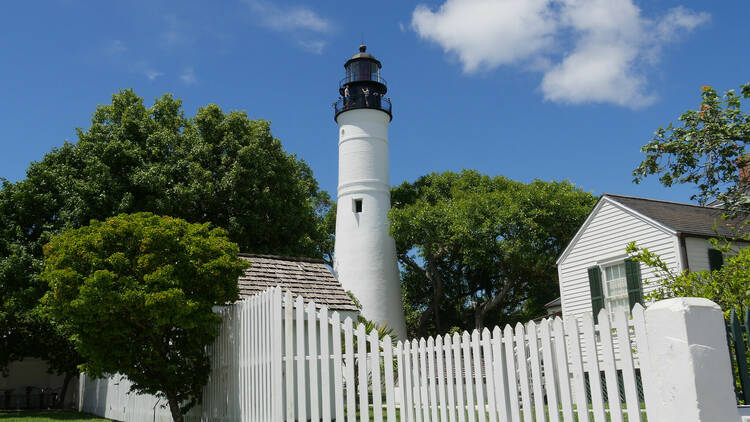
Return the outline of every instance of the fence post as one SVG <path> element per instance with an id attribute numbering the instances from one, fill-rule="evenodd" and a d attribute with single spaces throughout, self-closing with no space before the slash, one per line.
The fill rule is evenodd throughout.
<path id="1" fill-rule="evenodd" d="M 647 413 L 649 421 L 740 421 L 735 398 L 722 311 L 714 302 L 701 298 L 674 298 L 658 302 L 648 307 L 645 312 L 645 321 L 648 346 L 649 372 L 643 374 L 652 384 L 651 394 L 655 395 L 652 400 L 648 400 Z"/>

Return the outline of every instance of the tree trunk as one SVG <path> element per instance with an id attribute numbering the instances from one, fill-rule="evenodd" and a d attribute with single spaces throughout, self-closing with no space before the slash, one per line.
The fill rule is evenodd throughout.
<path id="1" fill-rule="evenodd" d="M 485 313 L 483 305 L 482 307 L 477 308 L 475 312 L 475 329 L 480 330 L 480 331 L 483 329 L 484 325 L 484 321 Z"/>
<path id="2" fill-rule="evenodd" d="M 176 398 L 176 394 L 172 393 L 166 393 L 167 398 L 171 414 L 174 422 L 184 422 L 183 415 L 178 402 Z"/>
<path id="3" fill-rule="evenodd" d="M 475 313 L 475 328 L 481 331 L 484 327 L 484 322 L 486 314 L 493 309 L 502 303 L 505 298 L 511 287 L 511 283 L 506 281 L 503 286 L 500 292 L 496 295 L 492 297 L 482 305 L 476 308 Z"/>
<path id="4" fill-rule="evenodd" d="M 55 408 L 62 408 L 64 405 L 68 387 L 71 380 L 76 374 L 72 373 L 66 373 L 60 395 L 57 399 L 57 403 L 53 405 Z"/>

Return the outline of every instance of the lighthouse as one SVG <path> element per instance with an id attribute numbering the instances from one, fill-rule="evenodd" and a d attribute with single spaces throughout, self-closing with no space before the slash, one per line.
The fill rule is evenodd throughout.
<path id="1" fill-rule="evenodd" d="M 390 99 L 386 98 L 387 86 L 381 75 L 381 63 L 361 45 L 358 53 L 345 62 L 346 76 L 339 83 L 340 99 L 334 104 L 335 120 L 338 125 L 338 168 L 337 207 L 334 264 L 334 272 L 344 288 L 352 292 L 362 304 L 362 314 L 368 319 L 388 325 L 401 340 L 406 339 L 405 317 L 402 304 L 395 244 L 393 239 L 388 233 L 388 213 L 390 209 L 390 193 L 388 151 L 388 128 L 393 115 Z"/>

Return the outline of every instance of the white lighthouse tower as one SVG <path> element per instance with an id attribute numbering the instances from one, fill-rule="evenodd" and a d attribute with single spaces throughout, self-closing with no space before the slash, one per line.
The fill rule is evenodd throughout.
<path id="1" fill-rule="evenodd" d="M 390 100 L 384 97 L 387 91 L 386 82 L 380 75 L 381 63 L 366 51 L 366 45 L 361 45 L 358 53 L 345 63 L 346 77 L 339 83 L 339 91 L 342 97 L 335 105 L 335 117 L 339 130 L 339 144 L 338 205 L 337 211 L 334 262 L 334 271 L 344 288 L 353 292 L 362 304 L 362 313 L 368 319 L 389 325 L 401 340 L 406 338 L 405 318 L 402 303 L 395 243 L 388 233 L 388 213 L 390 209 L 390 193 L 388 151 L 388 127 L 392 117 Z"/>

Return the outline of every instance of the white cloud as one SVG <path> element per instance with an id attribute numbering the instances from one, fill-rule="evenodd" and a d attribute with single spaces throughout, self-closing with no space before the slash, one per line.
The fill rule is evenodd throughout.
<path id="1" fill-rule="evenodd" d="M 660 19 L 645 18 L 632 0 L 446 0 L 444 4 L 434 11 L 423 5 L 417 5 L 412 16 L 412 27 L 422 38 L 436 43 L 459 60 L 467 73 L 493 69 L 506 65 L 514 65 L 543 73 L 540 89 L 546 100 L 564 103 L 608 103 L 631 107 L 643 107 L 655 101 L 655 95 L 649 92 L 645 65 L 658 63 L 662 48 L 708 20 L 710 15 L 679 7 L 671 9 Z"/>
<path id="2" fill-rule="evenodd" d="M 193 85 L 197 83 L 197 78 L 195 74 L 194 70 L 192 67 L 188 67 L 183 70 L 179 77 L 182 82 L 187 85 Z"/>
<path id="3" fill-rule="evenodd" d="M 257 0 L 248 0 L 248 3 L 260 18 L 262 23 L 269 28 L 277 31 L 284 32 L 303 30 L 321 33 L 328 32 L 332 26 L 331 22 L 327 19 L 322 17 L 314 11 L 303 6 L 299 6 L 281 7 L 273 3 Z"/>
<path id="4" fill-rule="evenodd" d="M 265 27 L 288 36 L 304 51 L 314 54 L 321 54 L 328 43 L 322 37 L 333 30 L 333 22 L 304 6 L 283 6 L 263 0 L 243 0 L 255 14 L 260 24 Z"/>
<path id="5" fill-rule="evenodd" d="M 315 54 L 322 54 L 324 49 L 327 44 L 325 41 L 317 40 L 301 40 L 297 43 L 306 51 Z"/>
<path id="6" fill-rule="evenodd" d="M 662 41 L 672 41 L 685 31 L 689 31 L 710 20 L 710 15 L 705 12 L 696 13 L 681 6 L 669 10 L 665 17 L 657 24 L 657 34 Z"/>
<path id="7" fill-rule="evenodd" d="M 435 13 L 424 5 L 418 5 L 412 15 L 412 26 L 421 37 L 439 43 L 446 52 L 456 54 L 462 63 L 465 72 L 471 72 L 484 68 L 491 68 L 524 60 L 531 56 L 547 50 L 551 47 L 557 24 L 547 13 L 550 1 L 545 0 L 447 0 Z"/>
<path id="8" fill-rule="evenodd" d="M 150 69 L 146 69 L 145 71 L 144 69 L 144 74 L 148 79 L 152 81 L 156 79 L 157 77 L 165 75 L 164 74 L 164 73 Z"/>

